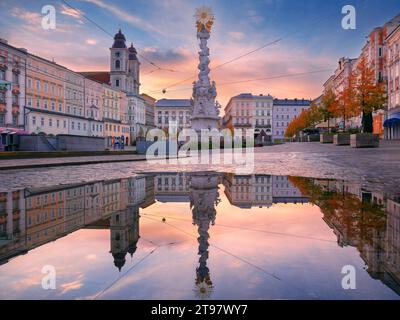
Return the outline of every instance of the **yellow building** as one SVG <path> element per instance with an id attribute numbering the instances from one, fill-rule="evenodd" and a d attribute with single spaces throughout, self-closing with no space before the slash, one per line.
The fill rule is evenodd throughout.
<path id="1" fill-rule="evenodd" d="M 114 89 L 107 84 L 103 84 L 103 110 L 104 132 L 104 136 L 106 140 L 106 147 L 117 147 L 121 145 L 122 139 L 124 145 L 127 145 L 127 141 L 129 144 L 129 137 L 130 127 L 127 121 L 126 93 Z"/>
<path id="2" fill-rule="evenodd" d="M 68 120 L 65 116 L 64 94 L 65 78 L 66 69 L 55 63 L 28 53 L 26 69 L 26 130 L 30 133 L 35 133 L 44 132 L 48 134 L 68 134 Z"/>

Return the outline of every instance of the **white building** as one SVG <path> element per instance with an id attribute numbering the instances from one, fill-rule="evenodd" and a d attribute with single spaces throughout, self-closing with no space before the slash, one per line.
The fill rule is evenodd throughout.
<path id="1" fill-rule="evenodd" d="M 302 111 L 310 107 L 311 101 L 302 99 L 274 99 L 273 104 L 273 124 L 272 128 L 273 134 L 273 142 L 279 142 L 285 139 L 285 132 L 289 124 L 295 117 L 299 116 Z"/>
<path id="2" fill-rule="evenodd" d="M 146 112 L 145 107 L 146 107 L 144 99 L 140 96 L 136 95 L 127 95 L 128 103 L 128 122 L 130 126 L 130 131 L 131 141 L 140 140 L 145 139 L 147 130 L 146 129 Z"/>
<path id="3" fill-rule="evenodd" d="M 400 89 L 399 85 L 400 65 L 400 26 L 399 26 L 391 32 L 386 38 L 387 54 L 387 64 L 388 86 L 388 112 L 387 119 L 384 123 L 385 131 L 385 138 L 391 140 L 400 139 Z"/>
<path id="4" fill-rule="evenodd" d="M 84 78 L 84 102 L 85 116 L 89 121 L 88 125 L 88 129 L 87 136 L 103 136 L 103 116 L 102 101 L 103 89 L 101 83 L 87 78 Z"/>
<path id="5" fill-rule="evenodd" d="M 6 40 L 0 39 L 0 128 L 21 129 L 24 127 L 25 88 L 26 59 L 27 53 L 25 49 L 19 49 L 9 45 Z"/>
<path id="6" fill-rule="evenodd" d="M 176 122 L 178 130 L 185 128 L 189 128 L 191 124 L 191 117 L 193 105 L 191 99 L 161 99 L 156 102 L 155 107 L 154 115 L 155 117 L 154 122 L 156 127 L 161 129 L 168 130 L 170 123 Z"/>
<path id="7" fill-rule="evenodd" d="M 273 97 L 269 95 L 264 96 L 262 94 L 258 96 L 253 96 L 253 102 L 252 100 L 253 107 L 253 111 L 252 124 L 255 131 L 255 144 L 266 144 L 272 142 L 272 133 L 273 111 Z"/>

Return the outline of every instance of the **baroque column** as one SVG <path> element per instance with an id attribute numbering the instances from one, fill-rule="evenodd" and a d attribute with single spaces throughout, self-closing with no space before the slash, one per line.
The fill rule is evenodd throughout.
<path id="1" fill-rule="evenodd" d="M 208 172 L 200 173 L 195 173 L 190 176 L 190 203 L 192 214 L 193 224 L 198 226 L 199 237 L 197 238 L 199 245 L 198 249 L 199 261 L 199 265 L 196 269 L 195 292 L 200 298 L 209 298 L 213 289 L 213 285 L 210 276 L 209 268 L 207 266 L 207 261 L 209 257 L 209 251 L 208 253 L 209 244 L 208 240 L 210 237 L 208 231 L 210 227 L 210 224 L 214 225 L 216 217 L 216 210 L 215 206 L 219 203 L 218 186 L 218 174 Z"/>
<path id="2" fill-rule="evenodd" d="M 209 76 L 210 71 L 209 66 L 210 61 L 209 56 L 209 49 L 207 45 L 207 41 L 210 37 L 211 28 L 215 18 L 210 8 L 203 7 L 196 10 L 197 37 L 200 41 L 199 63 L 198 67 L 199 71 L 198 80 L 193 83 L 193 111 L 191 119 L 191 127 L 199 133 L 201 129 L 210 129 L 217 128 L 219 119 L 219 115 L 218 104 L 216 104 L 215 99 L 217 95 L 215 82 L 211 82 Z"/>

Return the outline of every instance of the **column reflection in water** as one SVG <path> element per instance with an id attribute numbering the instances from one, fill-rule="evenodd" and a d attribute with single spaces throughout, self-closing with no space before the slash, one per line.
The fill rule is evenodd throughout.
<path id="1" fill-rule="evenodd" d="M 190 175 L 190 205 L 192 213 L 193 224 L 198 226 L 199 237 L 197 238 L 199 245 L 199 265 L 196 269 L 195 292 L 196 296 L 202 298 L 209 298 L 212 293 L 213 287 L 207 262 L 209 255 L 209 243 L 208 241 L 210 224 L 214 225 L 216 217 L 216 206 L 220 201 L 218 191 L 218 186 L 219 178 L 218 174 L 212 173 L 195 173 Z"/>

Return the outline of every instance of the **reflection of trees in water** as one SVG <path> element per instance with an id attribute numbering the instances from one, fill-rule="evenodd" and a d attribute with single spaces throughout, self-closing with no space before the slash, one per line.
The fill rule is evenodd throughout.
<path id="1" fill-rule="evenodd" d="M 318 206 L 324 215 L 324 219 L 329 225 L 333 225 L 341 229 L 341 233 L 346 235 L 346 240 L 352 243 L 367 243 L 371 246 L 377 233 L 385 230 L 386 226 L 386 214 L 383 206 L 373 202 L 368 199 L 361 199 L 357 196 L 344 190 L 344 186 L 338 191 L 336 181 L 310 179 L 308 178 L 290 177 L 290 181 L 302 192 L 303 196 L 309 197 L 310 202 Z"/>
<path id="2" fill-rule="evenodd" d="M 323 214 L 323 219 L 334 232 L 337 237 L 339 246 L 345 246 L 350 245 L 356 247 L 367 266 L 367 271 L 372 278 L 380 280 L 398 294 L 400 294 L 400 272 L 398 264 L 394 268 L 390 261 L 396 258 L 399 253 L 398 241 L 391 239 L 390 234 L 394 232 L 398 235 L 398 229 L 392 227 L 389 222 L 392 220 L 399 221 L 398 217 L 394 211 L 390 211 L 387 207 L 387 198 L 385 201 L 385 206 L 374 201 L 372 201 L 370 192 L 364 192 L 360 186 L 357 186 L 357 195 L 346 191 L 346 182 L 295 177 L 290 177 L 290 181 L 298 188 L 304 196 L 308 197 L 310 202 L 318 206 Z"/>

